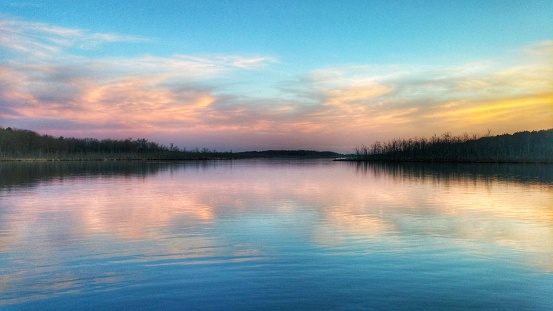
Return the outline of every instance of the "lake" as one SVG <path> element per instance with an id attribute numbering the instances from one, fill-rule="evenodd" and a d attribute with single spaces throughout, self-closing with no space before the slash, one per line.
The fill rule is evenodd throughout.
<path id="1" fill-rule="evenodd" d="M 203 310 L 553 310 L 553 165 L 523 164 L 397 164 L 336 162 L 328 160 L 236 160 L 169 163 L 126 162 L 0 163 L 0 308 L 7 310 L 122 309 Z"/>

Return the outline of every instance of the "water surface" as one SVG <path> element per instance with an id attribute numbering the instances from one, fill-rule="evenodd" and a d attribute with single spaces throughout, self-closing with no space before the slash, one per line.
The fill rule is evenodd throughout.
<path id="1" fill-rule="evenodd" d="M 321 160 L 241 160 L 235 161 L 168 163 L 122 162 L 28 163 L 0 163 L 0 309 L 161 309 L 214 310 L 302 309 L 377 310 L 553 310 L 553 165 L 356 164 Z"/>

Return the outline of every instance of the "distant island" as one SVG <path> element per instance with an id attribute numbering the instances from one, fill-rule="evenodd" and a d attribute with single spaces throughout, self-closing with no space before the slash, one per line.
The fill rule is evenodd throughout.
<path id="1" fill-rule="evenodd" d="M 536 131 L 528 131 L 492 136 L 489 133 L 480 137 L 474 134 L 470 135 L 454 136 L 448 132 L 439 136 L 435 135 L 430 138 L 395 139 L 387 142 L 376 142 L 369 146 L 361 146 L 355 149 L 355 154 L 339 160 L 350 161 L 384 161 L 407 162 L 460 162 L 495 163 L 553 163 L 553 129 Z"/>
<path id="2" fill-rule="evenodd" d="M 0 128 L 0 161 L 68 161 L 121 160 L 146 160 L 150 161 L 161 160 L 206 160 L 229 159 L 262 158 L 336 158 L 344 155 L 329 151 L 295 150 L 277 150 L 234 152 L 221 152 L 204 148 L 185 149 L 173 145 L 167 146 L 144 139 L 111 139 L 79 138 L 54 137 L 49 135 L 41 135 L 33 131 L 22 129 Z"/>

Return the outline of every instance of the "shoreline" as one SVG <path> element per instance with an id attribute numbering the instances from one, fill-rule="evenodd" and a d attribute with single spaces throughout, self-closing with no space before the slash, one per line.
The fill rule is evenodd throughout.
<path id="1" fill-rule="evenodd" d="M 198 158 L 176 159 L 152 158 L 147 158 L 143 159 L 139 158 L 91 158 L 89 159 L 0 159 L 0 162 L 122 162 L 126 161 L 133 162 L 163 161 L 172 161 L 176 162 L 179 161 L 197 161 L 220 160 L 227 160 L 246 159 L 244 158 Z"/>
<path id="2" fill-rule="evenodd" d="M 195 157 L 185 158 L 69 158 L 65 159 L 53 158 L 22 158 L 0 159 L 0 163 L 15 162 L 35 162 L 39 163 L 50 162 L 126 162 L 124 161 L 133 162 L 153 162 L 157 161 L 164 162 L 174 162 L 197 161 L 211 161 L 234 160 L 257 159 L 288 159 L 303 160 L 322 159 L 326 159 L 330 161 L 334 160 L 333 158 L 323 157 L 282 156 L 235 156 L 233 157 L 201 157 L 193 158 Z"/>
<path id="3" fill-rule="evenodd" d="M 174 158 L 71 158 L 67 159 L 51 158 L 20 158 L 0 159 L 0 163 L 19 162 L 34 162 L 38 163 L 51 162 L 139 162 L 153 162 L 157 161 L 164 162 L 206 161 L 235 160 L 250 159 L 273 159 L 277 158 L 284 159 L 315 159 L 311 157 L 261 157 L 222 157 Z M 553 164 L 553 160 L 519 160 L 515 161 L 503 160 L 417 160 L 369 159 L 327 158 L 322 157 L 319 159 L 328 159 L 329 161 L 342 162 L 369 163 L 438 163 L 461 164 Z"/>
<path id="4" fill-rule="evenodd" d="M 366 163 L 370 162 L 375 163 L 440 163 L 463 164 L 553 164 L 553 160 L 488 160 L 405 160 L 383 159 L 333 159 L 333 161 L 342 162 L 359 162 Z"/>

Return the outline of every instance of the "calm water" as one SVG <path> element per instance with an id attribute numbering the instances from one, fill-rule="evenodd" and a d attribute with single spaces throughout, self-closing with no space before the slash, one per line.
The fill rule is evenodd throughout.
<path id="1" fill-rule="evenodd" d="M 291 161 L 243 160 L 234 161 L 186 163 L 0 163 L 0 309 L 159 309 L 212 310 L 325 309 L 348 310 L 553 310 L 553 165 L 362 165 L 324 160 Z"/>

